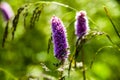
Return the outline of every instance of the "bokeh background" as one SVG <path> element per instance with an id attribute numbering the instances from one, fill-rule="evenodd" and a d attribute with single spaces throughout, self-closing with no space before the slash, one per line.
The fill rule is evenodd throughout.
<path id="1" fill-rule="evenodd" d="M 21 13 L 18 25 L 15 33 L 15 37 L 14 40 L 11 40 L 11 29 L 9 29 L 9 33 L 8 38 L 7 38 L 5 43 L 5 47 L 0 46 L 0 80 L 28 80 L 31 78 L 32 80 L 36 80 L 36 78 L 39 78 L 39 80 L 58 80 L 59 74 L 59 73 L 56 69 L 58 68 L 52 64 L 60 62 L 54 57 L 53 49 L 53 45 L 51 45 L 50 52 L 48 55 L 47 51 L 48 41 L 51 35 L 51 30 L 50 21 L 52 16 L 55 15 L 62 19 L 63 22 L 67 30 L 68 42 L 69 42 L 71 54 L 73 53 L 75 44 L 76 37 L 74 34 L 74 29 L 75 11 L 71 10 L 67 8 L 63 7 L 53 4 L 48 4 L 50 5 L 45 5 L 43 9 L 38 22 L 36 22 L 34 27 L 33 28 L 29 28 L 30 20 L 30 18 L 35 7 L 35 6 L 31 7 L 29 10 L 29 15 L 27 18 L 26 27 L 24 27 L 23 22 L 23 16 Z M 42 0 L 45 1 L 54 1 L 62 3 L 70 6 L 75 9 L 79 11 L 82 10 L 86 10 L 89 21 L 89 26 L 91 31 L 99 31 L 107 33 L 110 37 L 114 43 L 113 45 L 108 38 L 104 35 L 98 36 L 94 38 L 93 38 L 85 43 L 83 47 L 86 72 L 86 80 L 120 80 L 120 47 L 115 45 L 120 45 L 120 39 L 117 35 L 113 27 L 104 10 L 104 6 L 106 6 L 111 17 L 120 35 L 120 1 L 118 0 Z M 19 9 L 22 5 L 30 3 L 34 3 L 41 0 L 1 0 L 10 4 L 15 14 L 17 13 L 17 9 Z M 72 70 L 71 73 L 70 78 L 66 77 L 64 78 L 67 80 L 82 80 L 83 78 L 81 69 L 75 69 L 77 70 Z M 1 12 L 0 13 L 0 45 L 2 45 L 2 40 L 6 23 L 3 16 Z M 97 55 L 95 58 L 94 63 L 91 69 L 90 68 L 90 64 L 93 59 L 95 55 L 96 53 Z M 78 61 L 80 62 L 82 57 L 80 53 Z M 65 70 L 65 75 L 67 75 L 67 70 Z M 46 66 L 48 69 L 50 70 L 46 70 Z"/>

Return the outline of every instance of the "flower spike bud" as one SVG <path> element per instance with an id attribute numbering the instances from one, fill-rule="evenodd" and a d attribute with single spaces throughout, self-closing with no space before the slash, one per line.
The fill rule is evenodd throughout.
<path id="1" fill-rule="evenodd" d="M 79 11 L 81 12 L 77 12 L 76 16 L 75 27 L 75 33 L 79 39 L 80 36 L 81 37 L 87 33 L 89 29 L 88 24 L 88 20 L 86 15 L 86 11 Z"/>
<path id="2" fill-rule="evenodd" d="M 14 15 L 13 11 L 11 7 L 8 3 L 5 2 L 1 2 L 0 5 L 0 9 L 2 12 L 4 16 L 6 21 L 7 21 L 14 16 Z"/>
<path id="3" fill-rule="evenodd" d="M 57 59 L 61 60 L 61 61 L 66 59 L 67 58 L 69 53 L 68 46 L 67 38 L 66 34 L 66 30 L 61 20 L 55 16 L 53 16 L 51 20 L 52 35 L 54 46 L 54 54 Z"/>

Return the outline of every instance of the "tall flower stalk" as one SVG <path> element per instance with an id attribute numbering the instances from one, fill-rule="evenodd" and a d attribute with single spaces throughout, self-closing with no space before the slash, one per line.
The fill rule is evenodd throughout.
<path id="1" fill-rule="evenodd" d="M 66 59 L 67 58 L 69 53 L 68 46 L 67 38 L 66 34 L 66 30 L 62 22 L 58 17 L 54 16 L 53 16 L 51 20 L 52 33 L 52 37 L 54 45 L 54 54 L 56 58 L 62 61 Z"/>
<path id="2" fill-rule="evenodd" d="M 73 60 L 75 60 L 75 64 L 74 67 L 78 67 L 76 65 L 76 60 L 80 51 L 82 51 L 82 55 L 81 58 L 82 56 L 82 61 L 83 67 L 82 65 L 83 69 L 83 76 L 84 80 L 86 79 L 85 74 L 84 61 L 84 55 L 82 49 L 83 46 L 86 41 L 86 39 L 84 37 L 87 33 L 89 29 L 88 24 L 88 20 L 86 15 L 86 11 L 81 11 L 76 13 L 76 17 L 74 18 L 76 18 L 75 23 L 75 34 L 77 37 L 76 46 L 75 47 L 75 51 L 74 55 L 73 55 L 71 60 L 70 63 L 68 72 L 68 76 L 70 73 L 71 67 Z"/>
<path id="3" fill-rule="evenodd" d="M 83 80 L 86 80 L 85 70 L 84 61 L 84 54 L 82 48 L 86 40 L 83 38 L 87 33 L 89 29 L 88 24 L 88 20 L 86 14 L 86 12 L 85 11 L 81 11 L 77 13 L 76 16 L 75 29 L 75 33 L 78 38 L 76 42 L 76 43 L 75 58 L 74 56 L 75 60 L 75 67 L 76 65 L 76 60 L 80 51 L 82 51 L 82 57 L 81 55 L 82 59 L 82 62 L 83 66 L 82 64 L 83 72 Z"/>
<path id="4" fill-rule="evenodd" d="M 6 22 L 8 22 L 6 24 L 5 31 L 3 36 L 2 47 L 4 47 L 4 44 L 6 40 L 8 33 L 8 29 L 9 21 L 14 15 L 13 11 L 10 5 L 6 2 L 0 2 L 0 10 L 2 13 L 4 17 Z"/>

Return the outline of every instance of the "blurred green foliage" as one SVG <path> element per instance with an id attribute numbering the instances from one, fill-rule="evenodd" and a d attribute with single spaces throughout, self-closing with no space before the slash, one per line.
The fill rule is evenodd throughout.
<path id="1" fill-rule="evenodd" d="M 35 23 L 35 26 L 31 29 L 29 28 L 30 20 L 30 16 L 32 15 L 33 9 L 35 7 L 29 9 L 29 16 L 27 19 L 27 26 L 24 27 L 23 20 L 23 15 L 20 16 L 19 22 L 15 33 L 15 37 L 14 40 L 11 40 L 11 29 L 9 29 L 9 34 L 5 44 L 5 47 L 3 48 L 0 46 L 0 80 L 16 80 L 18 79 L 23 80 L 34 79 L 39 78 L 39 80 L 57 80 L 59 76 L 59 72 L 56 69 L 58 68 L 52 64 L 60 62 L 54 57 L 53 50 L 53 45 L 51 45 L 50 53 L 48 55 L 47 51 L 48 39 L 49 39 L 51 35 L 51 31 L 50 22 L 52 16 L 55 15 L 62 19 L 67 30 L 68 40 L 70 47 L 71 54 L 73 54 L 74 49 L 75 45 L 74 24 L 75 16 L 75 11 L 69 9 L 64 7 L 53 4 L 49 4 L 51 5 L 45 5 L 40 16 L 40 17 L 39 21 Z M 86 71 L 86 80 L 120 80 L 120 46 L 116 48 L 116 45 L 120 45 L 120 39 L 117 35 L 111 23 L 107 17 L 105 12 L 103 6 L 106 6 L 113 21 L 116 26 L 116 27 L 120 35 L 120 24 L 119 26 L 120 20 L 120 1 L 118 0 L 49 0 L 49 1 L 55 1 L 58 2 L 68 5 L 75 9 L 79 11 L 82 10 L 86 10 L 89 20 L 89 26 L 91 31 L 99 31 L 107 33 L 110 37 L 114 43 L 113 45 L 108 38 L 104 35 L 98 36 L 90 40 L 88 40 L 88 42 L 84 44 L 83 48 L 85 65 Z M 2 0 L 9 3 L 13 9 L 16 15 L 17 9 L 21 7 L 23 5 L 29 3 L 33 3 L 41 0 Z M 83 78 L 81 69 L 75 69 L 77 70 L 72 70 L 69 78 L 65 76 L 66 80 L 82 80 Z M 3 18 L 2 14 L 0 12 L 0 45 L 3 45 L 2 44 L 2 40 L 4 32 L 5 25 L 6 23 Z M 97 54 L 94 61 L 92 68 L 90 70 L 90 64 L 93 59 L 95 55 L 96 54 Z M 81 61 L 81 52 L 78 57 L 78 61 Z M 65 75 L 67 75 L 67 70 L 65 70 Z M 45 69 L 49 69 L 48 71 Z M 46 0 L 43 1 L 48 1 Z"/>

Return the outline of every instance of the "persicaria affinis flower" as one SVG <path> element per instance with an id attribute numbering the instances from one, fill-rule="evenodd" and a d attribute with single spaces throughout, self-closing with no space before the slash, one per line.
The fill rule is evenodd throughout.
<path id="1" fill-rule="evenodd" d="M 0 5 L 0 9 L 4 16 L 6 21 L 7 21 L 14 16 L 14 15 L 13 11 L 11 7 L 8 3 L 4 2 L 1 2 Z"/>
<path id="2" fill-rule="evenodd" d="M 81 37 L 86 34 L 89 28 L 88 25 L 88 20 L 86 14 L 86 12 L 84 11 L 79 11 L 81 12 L 77 12 L 76 16 L 75 29 L 75 34 L 79 37 Z"/>
<path id="3" fill-rule="evenodd" d="M 57 17 L 53 16 L 51 20 L 52 33 L 52 37 L 54 45 L 54 53 L 55 57 L 59 59 L 60 60 L 65 60 L 67 57 L 69 53 L 68 46 L 67 38 L 65 37 L 67 37 L 66 34 L 66 30 L 61 20 Z"/>

